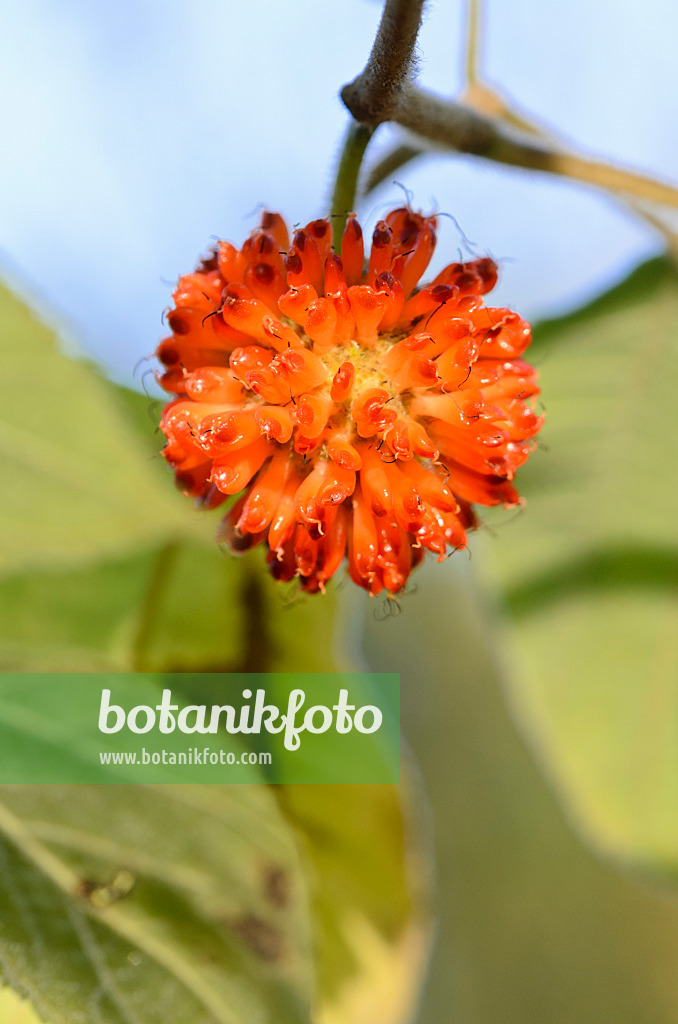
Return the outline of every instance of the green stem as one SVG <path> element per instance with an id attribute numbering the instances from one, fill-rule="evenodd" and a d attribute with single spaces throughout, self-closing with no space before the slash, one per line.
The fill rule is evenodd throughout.
<path id="1" fill-rule="evenodd" d="M 365 151 L 374 131 L 373 127 L 352 121 L 347 131 L 337 171 L 331 203 L 331 213 L 333 217 L 333 231 L 336 242 L 335 249 L 339 247 L 348 215 L 354 208 L 359 174 Z"/>

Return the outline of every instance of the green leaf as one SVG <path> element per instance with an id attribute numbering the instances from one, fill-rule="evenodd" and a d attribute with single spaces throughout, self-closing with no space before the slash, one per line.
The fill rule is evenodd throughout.
<path id="1" fill-rule="evenodd" d="M 539 366 L 547 419 L 542 438 L 549 450 L 535 454 L 518 479 L 529 504 L 526 511 L 500 530 L 489 554 L 497 563 L 508 613 L 506 665 L 517 715 L 577 821 L 595 843 L 621 860 L 672 874 L 678 870 L 678 721 L 675 710 L 678 691 L 678 540 L 676 529 L 678 435 L 673 424 L 678 376 L 678 276 L 670 263 L 656 260 L 637 270 L 624 284 L 577 315 L 545 325 L 536 334 L 534 357 Z"/>
<path id="2" fill-rule="evenodd" d="M 422 909 L 422 879 L 413 885 L 404 851 L 405 828 L 400 793 L 393 787 L 293 787 L 282 794 L 286 815 L 303 832 L 296 834 L 277 809 L 280 791 L 262 786 L 0 786 L 0 978 L 29 1000 L 41 1017 L 53 1024 L 156 1024 L 161 1022 L 207 1024 L 292 1024 L 312 1019 L 320 1024 L 352 1024 L 368 1007 L 371 1024 L 405 1024 L 417 992 L 426 946 L 426 923 Z"/>
<path id="3" fill-rule="evenodd" d="M 4 909 L 0 924 L 0 976 L 31 1001 L 40 1015 L 57 1024 L 73 1024 L 81 1020 L 99 1024 L 172 1023 L 222 1024 L 307 1021 L 314 988 L 305 882 L 294 843 L 269 791 L 263 786 L 94 787 L 0 787 L 0 889 Z"/>
<path id="4" fill-rule="evenodd" d="M 186 528 L 187 518 L 178 495 L 173 494 L 159 460 L 149 460 L 149 452 L 124 413 L 112 388 L 86 364 L 66 358 L 59 350 L 52 332 L 35 318 L 8 290 L 0 288 L 1 347 L 5 380 L 0 422 L 0 471 L 3 482 L 3 503 L 0 518 L 0 572 L 68 565 L 83 559 L 97 559 L 143 548 Z"/>
<path id="5" fill-rule="evenodd" d="M 333 646 L 335 600 L 331 592 L 323 597 L 295 597 L 264 575 L 258 551 L 239 558 L 226 555 L 214 545 L 186 542 L 170 543 L 158 550 L 63 572 L 21 573 L 0 579 L 0 671 L 292 671 L 307 672 L 336 670 Z"/>
<path id="6" fill-rule="evenodd" d="M 91 671 L 139 669 L 141 661 L 152 670 L 223 667 L 238 663 L 241 653 L 242 610 L 239 601 L 237 570 L 241 563 L 229 565 L 217 549 L 187 543 L 104 563 L 65 571 L 23 573 L 0 579 L 0 669 L 7 671 Z"/>
<path id="7" fill-rule="evenodd" d="M 334 596 L 285 602 L 282 589 L 262 575 L 256 552 L 240 559 L 226 558 L 216 548 L 182 545 L 157 554 L 72 572 L 26 575 L 0 583 L 0 665 L 53 670 L 144 667 L 149 670 L 219 669 L 300 671 L 333 670 Z M 372 1024 L 406 1022 L 420 982 L 427 941 L 424 882 L 428 877 L 427 851 L 404 836 L 414 830 L 408 791 L 389 787 L 310 786 L 271 791 L 281 803 L 303 855 L 304 880 L 313 895 L 306 928 L 312 933 L 315 953 L 311 965 L 318 984 L 318 1024 L 351 1024 L 365 1012 Z M 73 799 L 59 787 L 35 787 L 28 792 L 36 801 L 35 814 L 49 834 L 61 825 L 65 807 L 96 829 L 100 848 L 112 848 L 122 832 L 146 829 L 129 803 L 108 802 L 110 787 L 99 787 L 88 800 Z M 204 921 L 186 931 L 190 951 L 217 958 L 223 954 L 211 952 L 213 936 Z M 167 894 L 153 904 L 158 927 L 176 928 L 177 902 Z M 31 945 L 10 921 L 5 934 L 0 933 L 0 962 L 4 948 Z M 164 802 L 163 821 L 181 842 L 187 834 L 185 822 Z M 100 867 L 97 878 L 110 879 L 122 865 L 130 870 L 130 854 L 125 851 Z M 45 921 L 64 916 L 63 895 L 57 892 L 45 912 Z M 165 975 L 143 979 L 143 993 L 170 986 Z M 223 873 L 231 870 L 232 847 L 225 844 L 219 853 Z M 166 844 L 166 835 L 153 831 L 145 838 L 161 850 Z M 422 877 L 414 879 L 411 872 L 414 849 Z M 29 992 L 35 997 L 35 976 L 28 966 Z M 259 825 L 249 827 L 249 840 L 256 841 Z M 53 941 L 48 929 L 43 940 L 49 952 Z M 57 960 L 54 973 L 63 974 L 67 967 Z M 21 795 L 16 810 L 30 806 Z M 51 992 L 52 976 L 45 981 Z"/>
<path id="8" fill-rule="evenodd" d="M 139 668 L 156 671 L 194 669 L 298 671 L 333 670 L 334 596 L 285 601 L 285 590 L 261 574 L 257 553 L 237 559 L 227 558 L 215 548 L 185 544 L 151 555 L 70 572 L 25 575 L 0 582 L 0 666 L 5 669 L 83 670 Z M 366 1012 L 371 1024 L 406 1022 L 420 983 L 427 943 L 428 919 L 425 910 L 425 884 L 430 874 L 427 849 L 405 835 L 415 832 L 412 803 L 407 788 L 379 787 L 308 786 L 272 791 L 295 830 L 304 859 L 304 876 L 313 896 L 308 926 L 314 937 L 313 969 L 318 978 L 318 1024 L 350 1024 Z M 99 843 L 116 842 L 121 828 L 141 827 L 136 813 L 133 825 L 125 824 L 129 806 L 109 806 L 109 787 L 99 787 L 96 791 Z M 34 811 L 49 831 L 63 813 L 57 787 L 30 790 L 46 801 Z M 210 932 L 201 926 L 189 933 L 192 949 L 210 948 Z M 127 855 L 103 866 L 98 877 L 111 878 L 117 868 L 132 863 Z M 156 903 L 155 914 L 160 920 L 175 914 L 175 903 L 168 898 Z M 182 819 L 166 811 L 167 827 L 185 836 Z M 72 802 L 73 812 L 89 820 L 92 808 L 78 799 Z M 28 940 L 12 931 L 0 939 L 0 961 L 4 945 Z M 61 896 L 46 914 L 63 916 Z M 229 870 L 231 847 L 223 853 L 223 871 Z M 421 874 L 412 876 L 413 854 Z M 157 835 L 154 840 L 162 848 L 166 838 Z"/>

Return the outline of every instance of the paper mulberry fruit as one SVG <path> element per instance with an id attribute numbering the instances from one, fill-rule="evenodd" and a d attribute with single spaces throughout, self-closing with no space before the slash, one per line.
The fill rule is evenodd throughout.
<path id="1" fill-rule="evenodd" d="M 317 593 L 347 557 L 350 578 L 373 594 L 399 592 L 427 548 L 441 558 L 466 545 L 466 533 L 476 525 L 473 505 L 514 505 L 520 500 L 512 482 L 516 470 L 528 457 L 541 422 L 530 401 L 538 392 L 534 369 L 521 358 L 531 339 L 530 325 L 510 309 L 486 307 L 484 297 L 496 283 L 497 267 L 490 257 L 448 265 L 427 286 L 418 284 L 434 252 L 436 218 L 399 207 L 376 225 L 367 255 L 356 215 L 351 215 L 335 253 L 330 219 L 315 220 L 289 237 L 283 218 L 268 211 L 241 249 L 220 241 L 195 272 L 180 278 L 168 322 L 172 334 L 158 347 L 162 386 L 176 396 L 164 409 L 161 427 L 168 440 L 163 454 L 176 473 L 177 485 L 206 509 L 232 499 L 218 533 L 236 552 L 264 544 L 271 573 L 278 580 L 297 579 L 304 590 Z"/>

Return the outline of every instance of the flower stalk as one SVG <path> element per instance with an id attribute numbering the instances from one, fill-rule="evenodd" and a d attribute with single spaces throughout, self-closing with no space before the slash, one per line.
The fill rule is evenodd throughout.
<path id="1" fill-rule="evenodd" d="M 338 166 L 331 203 L 331 214 L 334 224 L 335 249 L 341 240 L 349 213 L 353 211 L 356 199 L 358 180 L 363 159 L 368 145 L 374 131 L 373 127 L 352 121 L 348 128 Z"/>

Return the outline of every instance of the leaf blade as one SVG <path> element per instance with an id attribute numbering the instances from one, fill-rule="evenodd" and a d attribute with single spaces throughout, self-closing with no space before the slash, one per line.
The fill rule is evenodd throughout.
<path id="1" fill-rule="evenodd" d="M 0 413 L 0 468 L 5 486 L 0 535 L 0 572 L 11 572 L 27 567 L 63 566 L 84 559 L 95 559 L 156 543 L 158 537 L 186 529 L 186 516 L 159 469 L 148 461 L 148 451 L 112 396 L 111 387 L 86 364 L 68 359 L 59 351 L 53 333 L 5 288 L 0 288 L 0 320 L 3 326 L 1 347 L 8 384 Z"/>
<path id="2" fill-rule="evenodd" d="M 502 532 L 487 554 L 489 586 L 498 578 L 503 588 L 507 675 L 514 712 L 576 819 L 593 842 L 616 858 L 662 874 L 678 871 L 678 831 L 674 811 L 678 793 L 677 732 L 670 725 L 677 696 L 678 656 L 672 639 L 678 630 L 678 542 L 673 515 L 678 494 L 673 467 L 678 459 L 678 439 L 669 422 L 678 374 L 678 277 L 668 261 L 655 260 L 635 271 L 627 281 L 587 309 L 536 331 L 536 346 L 547 410 L 544 438 L 549 453 L 537 453 L 521 478 L 529 509 Z"/>

